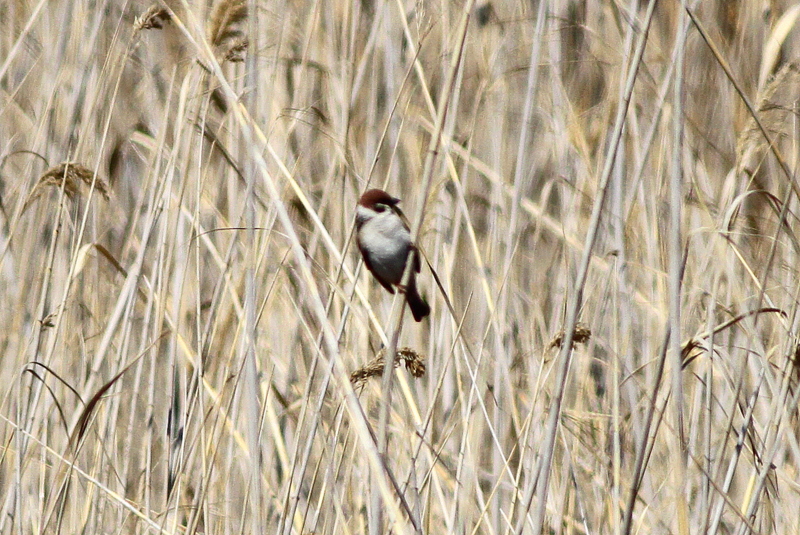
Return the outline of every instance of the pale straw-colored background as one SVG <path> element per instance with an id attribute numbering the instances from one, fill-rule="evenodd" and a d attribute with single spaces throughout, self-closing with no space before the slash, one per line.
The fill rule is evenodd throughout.
<path id="1" fill-rule="evenodd" d="M 800 189 L 795 178 L 800 153 L 798 7 L 789 1 L 717 0 L 689 2 L 695 23 L 677 0 L 590 1 L 231 0 L 150 4 L 137 0 L 4 0 L 0 9 L 0 534 L 57 533 L 356 534 L 411 533 L 796 533 L 800 532 L 798 302 Z M 418 379 L 402 365 L 387 383 L 373 376 L 352 387 L 348 376 L 373 360 L 395 330 L 398 305 L 364 270 L 352 239 L 354 204 L 366 187 L 382 187 L 399 198 L 452 304 L 452 311 L 426 265 L 418 281 L 434 311 L 419 325 L 407 317 L 398 341 L 411 359 L 424 359 L 426 374 Z M 579 321 L 575 351 L 566 351 L 564 330 Z M 381 406 L 390 385 L 392 403 L 382 426 Z"/>

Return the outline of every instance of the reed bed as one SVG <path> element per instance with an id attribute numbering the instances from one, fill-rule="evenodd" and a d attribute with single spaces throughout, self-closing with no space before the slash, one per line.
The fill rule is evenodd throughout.
<path id="1" fill-rule="evenodd" d="M 148 2 L 7 0 L 0 7 L 0 325 L 0 533 L 331 534 L 349 533 L 568 534 L 800 533 L 800 261 L 798 92 L 800 84 L 799 8 L 788 0 L 626 1 L 539 0 L 377 1 L 176 0 Z M 418 283 L 433 310 L 420 324 L 402 316 L 402 295 L 390 296 L 364 270 L 353 239 L 355 203 L 368 187 L 380 187 L 400 198 L 425 259 Z"/>

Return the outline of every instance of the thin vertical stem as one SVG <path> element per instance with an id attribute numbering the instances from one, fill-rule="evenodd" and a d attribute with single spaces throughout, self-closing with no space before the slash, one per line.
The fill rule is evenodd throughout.
<path id="1" fill-rule="evenodd" d="M 684 433 L 681 333 L 681 313 L 682 245 L 683 160 L 684 115 L 683 106 L 685 45 L 688 28 L 685 23 L 686 0 L 681 0 L 676 46 L 677 51 L 675 79 L 673 90 L 673 135 L 671 169 L 669 185 L 670 210 L 669 257 L 669 313 L 670 333 L 669 358 L 671 366 L 672 400 L 673 438 L 671 459 L 672 489 L 674 493 L 673 502 L 677 508 L 676 523 L 677 532 L 684 535 L 689 533 L 688 505 L 686 491 L 688 484 L 686 480 L 687 470 L 686 444 Z"/>
<path id="2" fill-rule="evenodd" d="M 544 443 L 542 445 L 542 460 L 536 480 L 535 491 L 538 496 L 538 502 L 533 521 L 533 533 L 538 534 L 542 532 L 544 521 L 551 468 L 554 454 L 555 442 L 571 359 L 575 326 L 583 303 L 583 293 L 598 232 L 604 203 L 607 195 L 609 182 L 613 169 L 631 97 L 646 44 L 652 18 L 657 0 L 651 0 L 645 17 L 644 26 L 639 36 L 635 54 L 628 68 L 624 93 L 618 107 L 613 131 L 610 138 L 604 166 L 600 179 L 575 283 L 574 288 L 567 311 L 564 334 L 560 354 L 554 396 L 549 413 Z M 520 535 L 525 524 L 524 514 L 517 523 L 516 534 Z M 529 484 L 525 504 L 530 503 L 534 490 L 534 486 Z M 629 31 L 636 31 L 632 26 Z"/>

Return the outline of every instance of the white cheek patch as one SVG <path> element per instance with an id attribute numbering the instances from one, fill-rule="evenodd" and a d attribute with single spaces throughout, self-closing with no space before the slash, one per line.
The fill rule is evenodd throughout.
<path id="1" fill-rule="evenodd" d="M 378 214 L 372 210 L 364 207 L 358 204 L 357 209 L 356 217 L 358 222 L 363 223 L 367 221 Z"/>

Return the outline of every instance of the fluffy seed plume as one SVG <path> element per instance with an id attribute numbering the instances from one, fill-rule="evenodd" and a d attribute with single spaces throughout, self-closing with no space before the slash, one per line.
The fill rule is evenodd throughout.
<path id="1" fill-rule="evenodd" d="M 52 186 L 59 188 L 63 185 L 64 191 L 68 198 L 73 199 L 81 193 L 81 184 L 88 190 L 91 186 L 94 178 L 94 172 L 82 165 L 72 162 L 63 162 L 44 173 L 39 179 L 30 196 L 28 203 L 32 202 L 42 194 L 45 188 Z M 94 180 L 95 186 L 95 190 L 102 195 L 105 200 L 109 200 L 109 189 L 106 183 L 99 177 Z"/>
<path id="2" fill-rule="evenodd" d="M 134 32 L 151 29 L 162 29 L 165 22 L 170 21 L 170 15 L 168 11 L 156 4 L 153 4 L 140 16 L 135 19 L 134 26 Z"/>
<path id="3" fill-rule="evenodd" d="M 246 0 L 220 0 L 214 7 L 210 18 L 208 36 L 209 41 L 215 46 L 220 47 L 227 42 L 243 37 L 244 33 L 240 27 L 240 23 L 246 20 L 248 13 Z"/>
<path id="4" fill-rule="evenodd" d="M 240 37 L 233 41 L 231 46 L 226 53 L 224 57 L 225 61 L 236 63 L 243 62 L 244 60 L 244 54 L 249 45 L 248 38 Z"/>
<path id="5" fill-rule="evenodd" d="M 395 354 L 394 365 L 397 368 L 403 362 L 407 370 L 416 378 L 424 376 L 426 369 L 424 361 L 424 357 L 411 348 L 404 347 L 397 350 Z M 353 372 L 350 377 L 352 385 L 358 385 L 362 384 L 372 377 L 378 376 L 379 378 L 383 374 L 385 363 L 384 356 L 385 348 L 369 363 Z"/>
<path id="6" fill-rule="evenodd" d="M 573 333 L 572 347 L 575 348 L 575 344 L 583 344 L 589 341 L 591 337 L 591 331 L 585 324 L 577 324 Z M 548 350 L 556 347 L 561 348 L 565 337 L 565 333 L 562 329 L 553 339 L 548 346 Z"/>
<path id="7" fill-rule="evenodd" d="M 766 83 L 761 93 L 758 97 L 757 109 L 762 124 L 775 142 L 782 138 L 790 138 L 793 132 L 796 111 L 795 102 L 797 89 L 800 84 L 800 63 L 792 62 L 785 65 L 770 79 Z M 768 148 L 768 144 L 754 118 L 750 117 L 737 140 L 737 168 L 738 172 L 746 171 L 750 174 L 754 173 L 761 161 L 764 151 Z"/>

